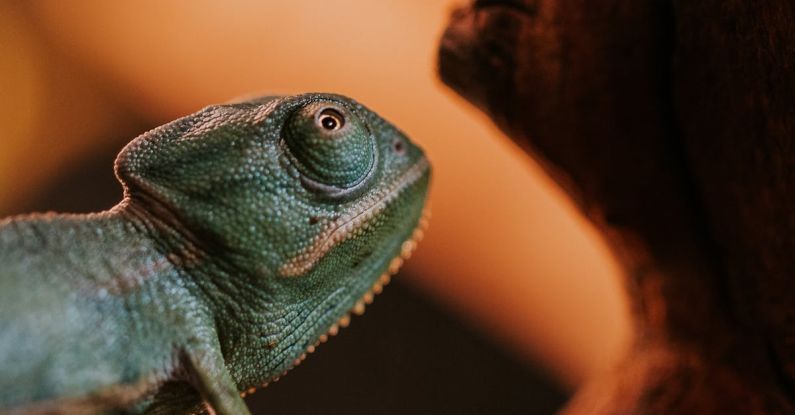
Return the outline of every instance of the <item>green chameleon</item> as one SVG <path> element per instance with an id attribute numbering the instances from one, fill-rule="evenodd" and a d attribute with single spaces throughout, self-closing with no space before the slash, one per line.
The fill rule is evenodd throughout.
<path id="1" fill-rule="evenodd" d="M 393 126 L 351 99 L 331 94 L 308 94 L 284 97 L 265 97 L 243 102 L 212 106 L 141 135 L 120 151 L 114 170 L 124 189 L 124 200 L 109 211 L 87 215 L 39 214 L 0 220 L 0 414 L 162 414 L 206 412 L 222 415 L 249 414 L 242 397 L 260 386 L 276 380 L 349 322 L 351 312 L 360 314 L 413 250 L 427 221 L 423 210 L 431 171 L 422 151 Z"/>

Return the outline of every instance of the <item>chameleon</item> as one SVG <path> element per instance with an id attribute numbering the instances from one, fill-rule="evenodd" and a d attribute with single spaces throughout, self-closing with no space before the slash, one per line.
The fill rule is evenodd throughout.
<path id="1" fill-rule="evenodd" d="M 428 224 L 428 211 L 425 205 L 432 169 L 422 150 L 391 124 L 353 99 L 333 94 L 311 93 L 291 96 L 268 96 L 211 106 L 140 135 L 125 146 L 117 157 L 113 169 L 124 190 L 122 201 L 107 211 L 88 214 L 38 213 L 5 218 L 0 223 L 0 414 L 162 414 L 207 413 L 222 415 L 249 414 L 243 396 L 278 379 L 351 321 L 351 314 L 361 314 L 410 255 Z"/>

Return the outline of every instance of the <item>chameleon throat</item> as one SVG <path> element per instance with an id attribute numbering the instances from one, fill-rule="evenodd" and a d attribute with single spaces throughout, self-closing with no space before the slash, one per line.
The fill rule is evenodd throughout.
<path id="1" fill-rule="evenodd" d="M 408 260 L 423 237 L 428 226 L 431 215 L 430 207 L 426 205 L 420 219 L 411 236 L 401 244 L 401 253 L 391 260 L 387 269 L 373 285 L 355 304 L 349 312 L 345 313 L 339 320 L 330 326 L 326 334 L 321 335 L 315 343 L 307 348 L 306 352 L 293 361 L 292 365 L 278 376 L 258 386 L 251 386 L 240 392 L 240 396 L 244 398 L 248 395 L 252 394 L 260 388 L 265 388 L 271 383 L 277 381 L 290 370 L 300 364 L 307 356 L 315 351 L 320 344 L 327 342 L 329 338 L 337 335 L 341 328 L 347 328 L 351 321 L 351 314 L 364 315 L 366 305 L 372 304 L 374 297 L 382 292 L 384 286 L 388 285 L 392 278 L 402 266 L 405 260 Z"/>

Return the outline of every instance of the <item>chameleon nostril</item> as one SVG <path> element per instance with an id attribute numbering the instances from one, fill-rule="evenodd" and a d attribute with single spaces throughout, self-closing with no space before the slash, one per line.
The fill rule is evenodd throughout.
<path id="1" fill-rule="evenodd" d="M 405 153 L 405 147 L 402 141 L 400 140 L 396 140 L 393 144 L 393 149 L 396 153 L 401 155 Z"/>

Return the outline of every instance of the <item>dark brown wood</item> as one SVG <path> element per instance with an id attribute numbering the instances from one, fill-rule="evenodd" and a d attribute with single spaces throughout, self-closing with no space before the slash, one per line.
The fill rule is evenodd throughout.
<path id="1" fill-rule="evenodd" d="M 492 117 L 493 121 L 545 167 L 601 230 L 623 264 L 637 322 L 637 337 L 633 351 L 616 372 L 585 387 L 568 408 L 571 414 L 742 414 L 795 414 L 793 383 L 795 376 L 795 21 L 792 5 L 783 1 L 717 0 L 667 2 L 648 0 L 481 0 L 455 11 L 441 42 L 439 69 L 442 80 Z"/>

